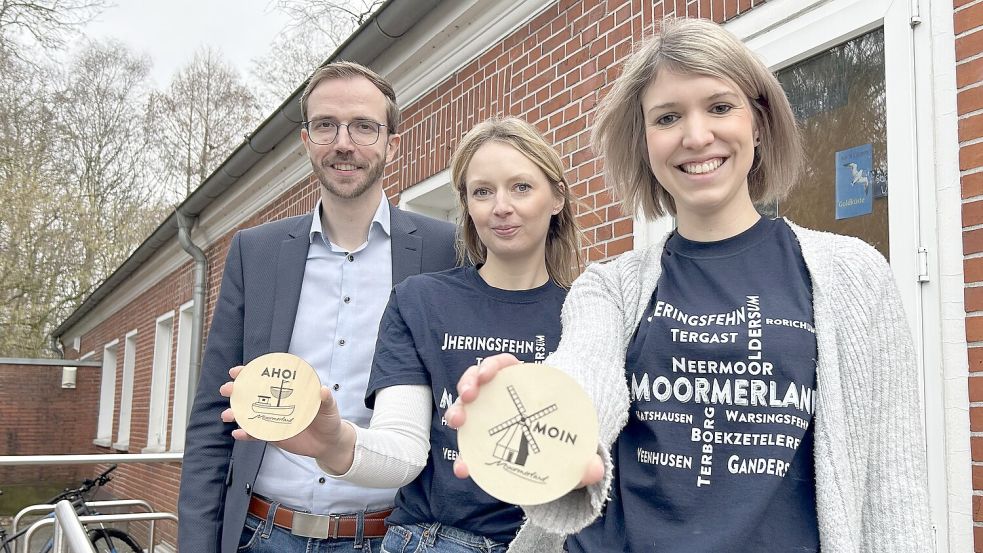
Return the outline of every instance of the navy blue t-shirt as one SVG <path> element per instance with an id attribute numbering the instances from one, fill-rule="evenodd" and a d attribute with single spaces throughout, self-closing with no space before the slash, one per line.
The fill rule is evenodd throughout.
<path id="1" fill-rule="evenodd" d="M 566 542 L 570 552 L 609 551 L 703 553 L 782 551 L 811 552 L 819 551 L 816 504 L 812 422 L 815 402 L 817 350 L 813 316 L 811 282 L 795 235 L 783 220 L 762 219 L 750 229 L 730 239 L 709 243 L 690 242 L 675 232 L 668 241 L 661 260 L 664 273 L 628 348 L 625 373 L 631 401 L 628 422 L 613 447 L 615 469 L 611 501 L 600 519 Z"/>
<path id="2" fill-rule="evenodd" d="M 430 436 L 431 448 L 427 465 L 418 477 L 398 492 L 393 513 L 387 520 L 390 525 L 437 522 L 484 536 L 497 542 L 508 543 L 514 538 L 523 518 L 521 509 L 493 498 L 468 479 L 462 480 L 453 476 L 453 462 L 457 456 L 457 434 L 445 423 L 444 414 L 455 398 L 457 382 L 467 368 L 484 358 L 500 353 L 511 353 L 523 362 L 540 362 L 556 349 L 560 335 L 560 311 L 567 291 L 552 282 L 531 290 L 513 291 L 494 288 L 485 283 L 473 266 L 411 277 L 395 287 L 381 323 L 375 356 L 367 390 L 366 405 L 372 408 L 376 391 L 395 385 L 426 385 L 431 387 L 434 405 Z"/>

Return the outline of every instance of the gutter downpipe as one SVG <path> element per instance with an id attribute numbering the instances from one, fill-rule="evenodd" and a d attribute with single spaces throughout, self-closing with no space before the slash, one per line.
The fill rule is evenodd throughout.
<path id="1" fill-rule="evenodd" d="M 191 348 L 189 364 L 189 382 L 187 404 L 189 407 L 193 404 L 196 385 L 199 379 L 201 359 L 205 300 L 205 282 L 207 270 L 207 258 L 203 252 L 191 239 L 191 229 L 195 220 L 176 209 L 178 228 L 178 238 L 182 247 L 194 260 L 193 309 L 193 319 L 191 335 Z"/>

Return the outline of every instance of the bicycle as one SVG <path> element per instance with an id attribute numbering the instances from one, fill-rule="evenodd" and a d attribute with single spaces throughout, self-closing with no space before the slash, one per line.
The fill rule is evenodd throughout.
<path id="1" fill-rule="evenodd" d="M 122 530 L 114 528 L 109 528 L 100 523 L 98 528 L 88 529 L 87 536 L 97 552 L 102 553 L 143 553 L 143 550 L 132 536 Z M 118 467 L 114 464 L 94 479 L 85 479 L 78 488 L 69 488 L 49 500 L 47 504 L 55 504 L 62 500 L 68 500 L 74 508 L 77 515 L 82 516 L 100 514 L 93 511 L 86 505 L 87 495 L 95 488 L 103 486 L 111 480 L 109 474 Z M 9 536 L 5 528 L 0 525 L 0 553 L 14 553 L 14 545 L 17 540 L 27 533 L 29 527 Z M 54 547 L 53 538 L 49 538 L 38 553 L 51 553 Z M 53 512 L 44 518 L 54 518 Z"/>

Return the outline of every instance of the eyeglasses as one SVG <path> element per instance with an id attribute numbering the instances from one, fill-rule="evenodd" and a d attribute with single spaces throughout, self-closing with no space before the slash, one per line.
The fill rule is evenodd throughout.
<path id="1" fill-rule="evenodd" d="M 340 127 L 345 127 L 352 142 L 357 145 L 368 146 L 375 144 L 379 139 L 381 128 L 387 125 L 364 119 L 356 120 L 346 124 L 336 122 L 327 118 L 323 118 L 303 122 L 303 128 L 307 130 L 309 138 L 316 144 L 323 145 L 332 144 L 337 138 Z"/>

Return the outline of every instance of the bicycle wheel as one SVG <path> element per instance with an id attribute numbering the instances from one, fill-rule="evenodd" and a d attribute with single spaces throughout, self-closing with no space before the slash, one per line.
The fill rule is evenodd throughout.
<path id="1" fill-rule="evenodd" d="M 89 530 L 88 537 L 98 553 L 143 553 L 143 550 L 130 535 L 120 530 L 111 528 Z"/>

